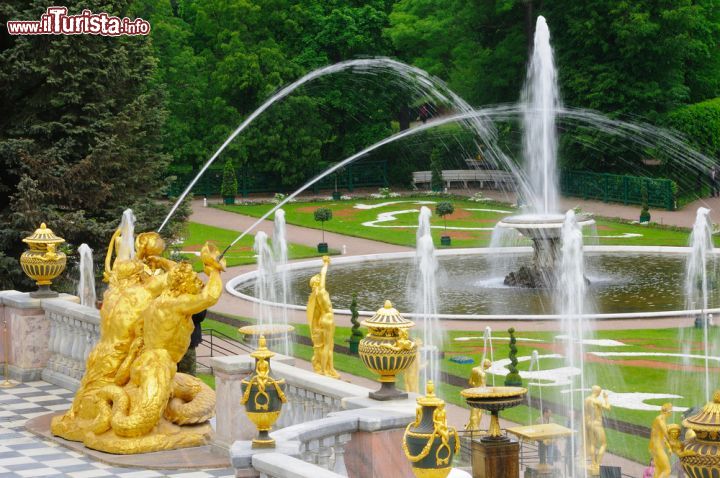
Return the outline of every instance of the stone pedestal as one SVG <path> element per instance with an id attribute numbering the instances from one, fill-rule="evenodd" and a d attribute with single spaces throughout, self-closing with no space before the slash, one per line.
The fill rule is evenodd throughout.
<path id="1" fill-rule="evenodd" d="M 472 439 L 472 462 L 473 478 L 519 478 L 519 443 L 515 440 L 495 442 L 490 441 L 484 442 L 479 439 Z"/>
<path id="2" fill-rule="evenodd" d="M 4 365 L 6 355 L 5 344 L 9 344 L 7 352 L 10 378 L 22 382 L 40 380 L 43 369 L 47 364 L 50 354 L 49 346 L 50 330 L 50 323 L 42 306 L 43 299 L 32 298 L 29 294 L 16 291 L 1 291 L 0 296 L 0 302 L 2 306 L 0 310 L 0 363 Z M 60 299 L 78 301 L 77 297 L 61 293 Z M 7 324 L 7 339 L 1 335 L 6 333 L 3 324 Z"/>
<path id="3" fill-rule="evenodd" d="M 351 440 L 345 448 L 345 461 L 349 478 L 410 478 L 414 476 L 410 463 L 406 458 L 402 449 L 403 429 L 396 429 L 373 432 L 367 432 L 359 431 L 353 434 Z"/>
<path id="4" fill-rule="evenodd" d="M 241 381 L 252 373 L 254 369 L 254 359 L 248 355 L 213 357 L 210 362 L 215 376 L 216 392 L 216 427 L 213 445 L 228 450 L 236 440 L 250 440 L 258 433 L 255 425 L 248 419 L 243 406 L 239 403 L 242 396 Z M 284 363 L 294 366 L 294 358 L 280 355 L 276 355 L 273 359 L 273 364 Z"/>

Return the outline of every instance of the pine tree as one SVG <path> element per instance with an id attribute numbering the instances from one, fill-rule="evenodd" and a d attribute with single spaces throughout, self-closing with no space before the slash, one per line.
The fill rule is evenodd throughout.
<path id="1" fill-rule="evenodd" d="M 0 178 L 0 251 L 5 252 L 4 267 L 18 270 L 17 261 L 24 246 L 21 240 L 43 222 L 74 246 L 86 241 L 101 257 L 124 208 L 133 208 L 138 219 L 137 231 L 156 229 L 168 211 L 168 205 L 159 200 L 167 184 L 163 174 L 170 159 L 161 152 L 162 126 L 166 116 L 162 88 L 156 80 L 155 60 L 150 45 L 150 37 L 106 37 L 91 35 L 56 36 L 52 35 L 8 36 L 5 30 L 0 38 L 0 145 L 0 170 L 6 171 Z M 12 0 L 0 4 L 0 18 L 37 20 L 51 2 Z M 117 0 L 113 2 L 92 0 L 65 2 L 70 14 L 80 13 L 83 8 L 125 17 L 129 1 Z M 172 234 L 178 226 L 176 221 L 165 233 Z M 188 211 L 182 210 L 175 219 L 182 219 Z M 16 288 L 28 286 L 13 279 Z"/>

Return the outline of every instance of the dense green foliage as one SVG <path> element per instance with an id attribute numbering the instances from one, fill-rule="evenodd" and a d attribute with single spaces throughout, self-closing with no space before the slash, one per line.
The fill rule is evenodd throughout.
<path id="1" fill-rule="evenodd" d="M 198 170 L 231 131 L 277 89 L 320 66 L 363 56 L 394 56 L 437 75 L 472 105 L 513 102 L 518 99 L 538 14 L 547 16 L 560 73 L 561 91 L 566 104 L 597 109 L 614 116 L 633 117 L 664 124 L 666 114 L 684 105 L 720 96 L 720 61 L 718 51 L 720 12 L 711 0 L 611 2 L 592 0 L 547 3 L 536 0 L 471 1 L 413 0 L 333 1 L 299 0 L 189 1 L 135 0 L 134 13 L 150 19 L 153 26 L 153 43 L 160 66 L 159 78 L 168 88 L 165 151 L 172 156 L 174 166 Z M 278 191 L 294 188 L 322 169 L 400 129 L 405 129 L 418 117 L 421 100 L 390 74 L 377 76 L 340 73 L 312 81 L 272 107 L 234 141 L 224 154 L 249 173 L 279 180 Z M 474 138 L 454 126 L 377 150 L 372 158 L 388 159 L 391 183 L 408 186 L 411 171 L 427 168 L 431 153 L 449 168 L 478 153 Z M 602 171 L 681 175 L 686 171 L 647 171 L 641 160 L 654 152 L 628 149 L 628 143 L 566 123 L 561 157 L 568 168 Z M 500 127 L 500 144 L 516 157 L 518 132 L 514 123 Z"/>
<path id="2" fill-rule="evenodd" d="M 702 150 L 714 157 L 720 156 L 720 98 L 709 100 L 679 108 L 673 111 L 668 115 L 667 122 L 673 128 L 683 133 L 690 142 Z"/>
<path id="3" fill-rule="evenodd" d="M 169 207 L 158 201 L 166 186 L 163 179 L 170 157 L 162 152 L 165 117 L 164 90 L 157 80 L 156 62 L 148 37 L 108 37 L 85 35 L 59 36 L 9 36 L 3 26 L 0 39 L 0 171 L 0 249 L 7 257 L 0 259 L 1 282 L 20 288 L 29 287 L 16 262 L 25 246 L 20 240 L 44 222 L 74 247 L 85 241 L 100 257 L 125 208 L 133 208 L 138 219 L 137 230 L 156 229 Z M 0 19 L 37 19 L 52 2 L 11 0 L 0 4 Z M 130 2 L 126 0 L 106 1 L 65 2 L 70 10 L 91 9 L 125 17 Z"/>

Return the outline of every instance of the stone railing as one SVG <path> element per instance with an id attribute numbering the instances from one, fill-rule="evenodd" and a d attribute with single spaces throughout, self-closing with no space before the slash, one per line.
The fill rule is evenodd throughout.
<path id="1" fill-rule="evenodd" d="M 93 308 L 65 301 L 52 300 L 43 302 L 43 307 L 50 325 L 48 348 L 50 354 L 47 364 L 42 373 L 43 380 L 70 390 L 76 390 L 85 371 L 85 361 L 99 339 L 100 330 L 100 320 L 99 311 Z"/>
<path id="2" fill-rule="evenodd" d="M 415 419 L 414 408 L 403 400 L 402 405 L 394 404 L 382 406 L 377 401 L 378 407 L 349 410 L 331 413 L 328 417 L 291 426 L 275 431 L 271 435 L 276 441 L 276 448 L 270 451 L 279 457 L 262 458 L 262 452 L 251 448 L 251 441 L 236 441 L 230 451 L 233 466 L 239 471 L 252 467 L 262 476 L 276 477 L 349 476 L 354 478 L 382 476 L 381 471 L 393 470 L 393 475 L 399 477 L 413 476 L 409 464 L 405 459 L 401 447 L 402 430 Z M 298 470 L 324 472 L 317 475 L 296 474 Z M 298 460 L 311 466 L 296 467 Z"/>
<path id="3" fill-rule="evenodd" d="M 347 475 L 342 475 L 325 469 L 290 456 L 280 453 L 263 453 L 252 456 L 252 466 L 259 474 L 260 478 L 340 478 Z"/>
<path id="4" fill-rule="evenodd" d="M 28 293 L 9 290 L 0 292 L 0 332 L 7 326 L 7 339 L 8 351 L 4 350 L 5 338 L 0 341 L 0 362 L 4 361 L 7 353 L 10 378 L 23 382 L 28 381 L 39 380 L 46 369 L 52 354 L 50 350 L 50 338 L 59 336 L 57 330 L 53 331 L 46 309 L 51 309 L 57 311 L 63 310 L 67 307 L 81 307 L 75 304 L 77 297 L 65 294 L 55 299 L 39 299 L 30 297 Z M 57 385 L 66 386 L 63 382 Z"/>

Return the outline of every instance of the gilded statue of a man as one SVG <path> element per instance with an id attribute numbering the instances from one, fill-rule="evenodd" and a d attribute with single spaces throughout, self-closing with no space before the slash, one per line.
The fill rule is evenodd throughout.
<path id="1" fill-rule="evenodd" d="M 653 478 L 668 478 L 671 473 L 671 466 L 667 451 L 669 447 L 668 434 L 667 418 L 672 412 L 672 404 L 666 403 L 662 405 L 660 414 L 656 416 L 651 425 L 651 432 L 649 444 L 649 451 L 653 459 L 654 465 L 654 473 Z"/>
<path id="2" fill-rule="evenodd" d="M 591 475 L 596 476 L 600 474 L 600 466 L 607 447 L 607 443 L 606 436 L 602 421 L 603 417 L 603 412 L 611 409 L 607 393 L 602 391 L 601 387 L 594 385 L 590 395 L 584 400 L 586 452 L 590 461 L 589 470 Z"/>
<path id="3" fill-rule="evenodd" d="M 309 298 L 307 308 L 307 318 L 313 344 L 313 354 L 311 362 L 316 373 L 336 378 L 340 377 L 334 367 L 334 341 L 335 323 L 332 305 L 329 294 L 326 288 L 326 278 L 330 260 L 329 256 L 322 256 L 323 265 L 319 274 L 314 276 L 310 279 L 311 292 Z"/>

